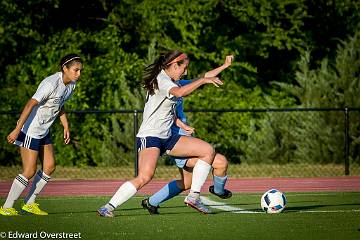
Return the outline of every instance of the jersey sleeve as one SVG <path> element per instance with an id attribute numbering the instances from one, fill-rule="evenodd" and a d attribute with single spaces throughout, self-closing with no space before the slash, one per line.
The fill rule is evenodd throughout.
<path id="1" fill-rule="evenodd" d="M 173 95 L 169 92 L 171 88 L 176 87 L 178 87 L 179 86 L 170 79 L 171 78 L 160 77 L 156 80 L 158 80 L 158 85 L 159 91 L 163 91 L 166 92 L 166 96 L 169 98 L 173 97 Z"/>
<path id="2" fill-rule="evenodd" d="M 37 90 L 33 96 L 31 97 L 34 99 L 39 102 L 39 103 L 44 101 L 48 99 L 51 94 L 53 90 L 53 86 L 52 88 L 51 84 L 45 82 L 41 82 Z"/>

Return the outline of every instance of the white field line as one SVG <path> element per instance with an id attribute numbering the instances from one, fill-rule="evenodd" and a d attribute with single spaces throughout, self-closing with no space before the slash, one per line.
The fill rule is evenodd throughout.
<path id="1" fill-rule="evenodd" d="M 254 214 L 265 213 L 260 210 L 258 211 L 250 211 L 245 209 L 233 207 L 225 204 L 225 203 L 213 201 L 206 197 L 202 196 L 201 197 L 202 202 L 210 207 L 228 212 L 237 213 L 243 213 Z M 296 213 L 343 213 L 350 212 L 359 213 L 360 209 L 337 210 L 289 210 L 285 209 L 284 211 L 286 211 Z M 79 196 L 77 197 L 71 197 L 71 199 L 76 200 L 82 200 L 90 198 L 105 198 L 103 197 L 105 196 Z M 54 200 L 58 201 L 60 197 L 57 196 L 53 197 L 42 197 L 43 200 Z M 134 196 L 133 198 L 139 199 L 143 199 L 145 197 L 143 196 Z M 176 196 L 179 197 L 184 197 L 182 196 Z M 320 195 L 318 194 L 313 194 L 315 195 Z M 109 197 L 108 195 L 104 197 Z M 303 194 L 298 194 L 301 195 L 305 195 Z M 324 194 L 322 195 L 326 195 L 328 194 Z"/>
<path id="2" fill-rule="evenodd" d="M 212 208 L 218 209 L 221 210 L 228 212 L 237 213 L 264 213 L 259 211 L 260 212 L 250 211 L 245 209 L 234 207 L 227 205 L 224 203 L 213 201 L 206 197 L 202 196 L 200 197 L 201 201 L 206 205 Z"/>
<path id="3" fill-rule="evenodd" d="M 287 196 L 328 196 L 337 195 L 340 193 L 338 192 L 330 192 L 325 193 L 313 192 L 315 193 L 308 192 L 300 193 L 286 192 L 282 192 Z M 244 193 L 244 195 L 249 196 L 257 196 L 261 197 L 263 193 Z"/>
<path id="4" fill-rule="evenodd" d="M 241 213 L 254 214 L 265 213 L 260 210 L 258 211 L 250 211 L 245 209 L 233 207 L 220 202 L 213 201 L 206 197 L 201 196 L 201 199 L 204 204 L 212 208 L 218 209 L 223 211 L 235 213 Z M 289 212 L 302 213 L 337 213 L 356 212 L 360 212 L 360 209 L 350 209 L 346 210 L 303 210 L 297 211 L 289 210 Z M 286 211 L 286 210 L 287 209 L 283 210 Z"/>
<path id="5" fill-rule="evenodd" d="M 338 213 L 355 212 L 360 212 L 360 209 L 350 209 L 346 210 L 311 210 L 297 211 L 297 213 Z"/>

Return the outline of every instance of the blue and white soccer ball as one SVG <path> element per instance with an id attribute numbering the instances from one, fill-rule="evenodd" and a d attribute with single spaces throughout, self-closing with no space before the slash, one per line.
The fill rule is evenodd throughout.
<path id="1" fill-rule="evenodd" d="M 261 208 L 267 213 L 279 213 L 284 210 L 285 207 L 287 202 L 285 195 L 280 191 L 276 189 L 270 189 L 262 195 L 261 200 Z"/>

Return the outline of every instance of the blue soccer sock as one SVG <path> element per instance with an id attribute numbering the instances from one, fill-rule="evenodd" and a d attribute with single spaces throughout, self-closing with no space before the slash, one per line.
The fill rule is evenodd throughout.
<path id="1" fill-rule="evenodd" d="M 176 183 L 176 180 L 174 180 L 170 182 L 149 198 L 149 203 L 153 206 L 159 206 L 159 204 L 167 200 L 172 198 L 177 195 L 181 193 L 183 190 L 178 187 Z"/>
<path id="2" fill-rule="evenodd" d="M 213 178 L 214 186 L 214 191 L 215 193 L 220 195 L 224 194 L 224 189 L 227 179 L 227 175 L 223 177 L 215 176 L 214 174 Z"/>

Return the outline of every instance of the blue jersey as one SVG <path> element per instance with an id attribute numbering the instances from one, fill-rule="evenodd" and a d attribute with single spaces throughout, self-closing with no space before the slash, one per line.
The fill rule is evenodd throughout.
<path id="1" fill-rule="evenodd" d="M 183 103 L 184 99 L 181 97 L 177 99 L 176 108 L 176 114 L 177 118 L 183 122 L 183 123 L 187 124 L 187 120 L 185 114 L 184 115 Z M 186 132 L 182 129 L 180 128 L 174 123 L 171 128 L 172 134 L 185 135 L 186 135 Z M 180 86 L 184 86 L 192 82 L 192 80 L 180 80 L 176 83 Z"/>

